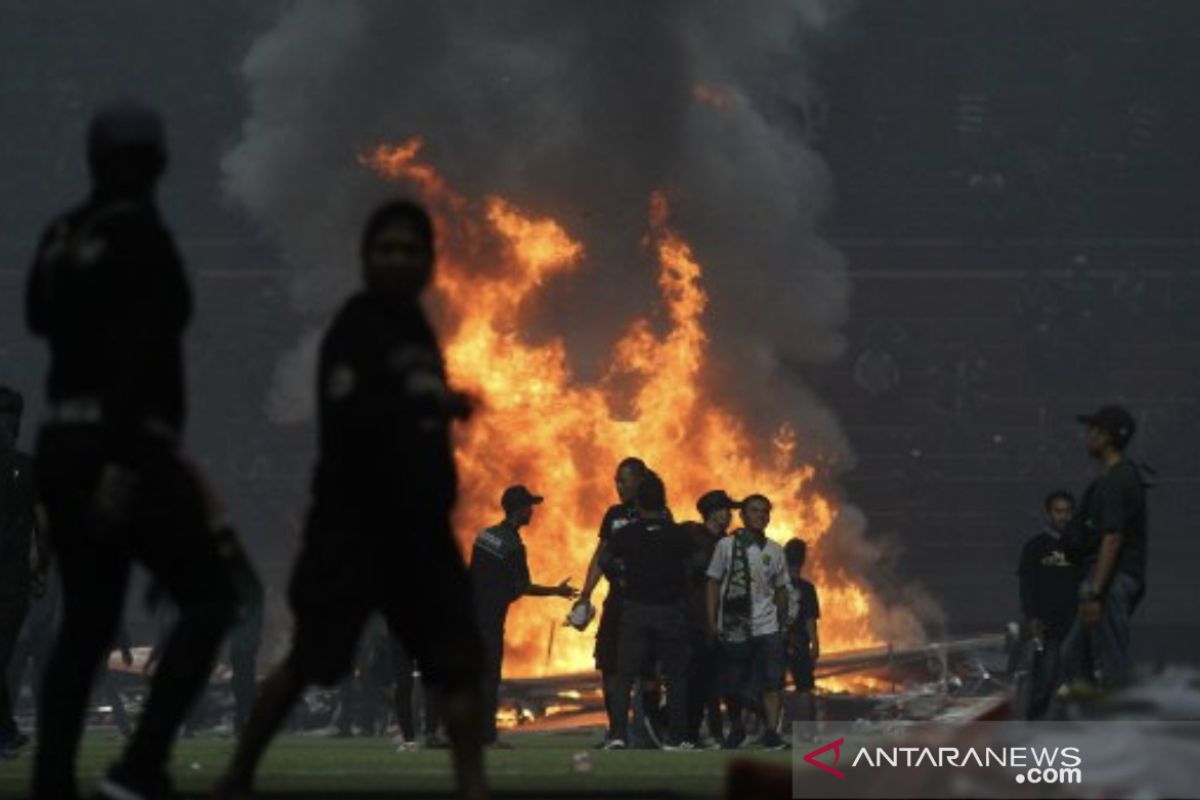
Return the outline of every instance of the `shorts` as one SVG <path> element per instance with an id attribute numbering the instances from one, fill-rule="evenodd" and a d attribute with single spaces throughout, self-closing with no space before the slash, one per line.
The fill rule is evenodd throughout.
<path id="1" fill-rule="evenodd" d="M 352 669 L 357 645 L 369 617 L 378 611 L 407 652 L 421 665 L 423 675 L 430 685 L 444 690 L 476 685 L 480 677 L 483 650 L 473 611 L 470 579 L 446 518 L 407 525 L 412 537 L 406 538 L 399 531 L 392 539 L 380 539 L 379 530 L 394 530 L 396 525 L 333 524 L 334 512 L 314 509 L 310 516 L 302 550 L 289 586 L 289 600 L 297 623 L 290 657 L 292 664 L 308 681 L 332 686 Z M 390 510 L 390 517 L 401 517 L 400 508 Z M 382 515 L 373 516 L 376 521 L 389 518 Z"/>
<path id="2" fill-rule="evenodd" d="M 605 675 L 617 675 L 620 669 L 619 657 L 624 601 L 621 597 L 614 598 L 611 593 L 604 601 L 597 630 L 594 654 L 596 669 Z M 640 671 L 639 676 L 645 680 L 655 680 L 657 676 L 654 659 L 648 659 Z"/>
<path id="3" fill-rule="evenodd" d="M 719 642 L 720 684 L 723 695 L 735 697 L 742 694 L 757 696 L 766 692 L 782 690 L 784 683 L 785 656 L 782 636 L 777 633 L 753 637 L 743 642 Z"/>
<path id="4" fill-rule="evenodd" d="M 789 648 L 786 657 L 786 666 L 791 675 L 795 690 L 799 692 L 810 691 L 815 688 L 815 679 L 814 675 L 815 665 L 811 657 L 809 646 L 807 642 L 802 642 Z"/>

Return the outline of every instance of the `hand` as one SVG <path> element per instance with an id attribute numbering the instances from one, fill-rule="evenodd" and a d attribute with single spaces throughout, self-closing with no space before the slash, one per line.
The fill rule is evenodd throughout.
<path id="1" fill-rule="evenodd" d="M 1078 613 L 1081 621 L 1084 626 L 1089 628 L 1097 626 L 1100 622 L 1102 617 L 1102 604 L 1100 600 L 1082 600 L 1079 605 Z"/>
<path id="2" fill-rule="evenodd" d="M 138 481 L 138 473 L 114 463 L 108 463 L 103 468 L 91 500 L 91 515 L 99 533 L 104 534 L 123 523 L 127 517 Z"/>
<path id="3" fill-rule="evenodd" d="M 568 599 L 575 599 L 579 594 L 578 590 L 571 586 L 569 582 L 569 578 L 565 579 L 556 587 L 558 596 Z"/>

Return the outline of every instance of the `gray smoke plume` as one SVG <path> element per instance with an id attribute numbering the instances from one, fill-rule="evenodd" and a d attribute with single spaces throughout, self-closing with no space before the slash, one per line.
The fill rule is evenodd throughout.
<path id="1" fill-rule="evenodd" d="M 543 288 L 543 301 L 527 321 L 527 336 L 564 336 L 579 376 L 595 377 L 609 348 L 629 321 L 656 308 L 655 269 L 642 248 L 650 191 L 663 188 L 673 200 L 673 224 L 694 244 L 711 300 L 705 327 L 711 332 L 716 390 L 766 431 L 785 419 L 796 427 L 804 454 L 835 470 L 850 464 L 852 452 L 832 413 L 803 384 L 798 369 L 840 356 L 850 287 L 842 256 L 817 235 L 816 225 L 831 198 L 831 175 L 806 140 L 803 121 L 816 96 L 805 60 L 815 44 L 834 27 L 844 3 L 832 0 L 609 2 L 298 2 L 253 46 L 243 65 L 252 107 L 241 138 L 224 162 L 227 191 L 277 238 L 296 273 L 293 300 L 319 324 L 359 281 L 355 238 L 371 206 L 396 191 L 355 163 L 356 156 L 378 144 L 420 135 L 427 142 L 423 154 L 458 192 L 469 197 L 501 194 L 529 213 L 556 217 L 588 250 L 582 269 Z M 300 419 L 311 413 L 311 365 L 317 337 L 310 332 L 280 366 L 269 412 L 278 422 Z"/>

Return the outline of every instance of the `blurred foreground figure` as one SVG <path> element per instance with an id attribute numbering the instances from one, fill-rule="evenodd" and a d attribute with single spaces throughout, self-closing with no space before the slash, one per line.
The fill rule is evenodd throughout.
<path id="1" fill-rule="evenodd" d="M 470 416 L 469 398 L 448 390 L 439 346 L 418 301 L 435 267 L 432 222 L 420 205 L 398 200 L 377 209 L 366 225 L 361 248 L 366 288 L 345 303 L 322 342 L 318 375 L 319 455 L 305 537 L 289 593 L 296 622 L 294 643 L 284 662 L 263 682 L 258 702 L 245 725 L 234 758 L 216 793 L 221 798 L 248 796 L 260 754 L 308 684 L 334 685 L 351 667 L 358 640 L 371 613 L 379 611 L 438 693 L 453 749 L 460 795 L 472 798 L 484 797 L 479 688 L 482 649 L 473 617 L 470 580 L 449 523 L 457 482 L 449 436 L 450 420 Z"/>
<path id="2" fill-rule="evenodd" d="M 34 594 L 45 588 L 44 548 L 38 546 L 37 494 L 31 458 L 16 449 L 23 406 L 23 397 L 14 390 L 0 386 L 0 758 L 13 757 L 28 741 L 28 737 L 20 732 L 13 717 L 14 694 L 10 695 L 7 675 Z"/>
<path id="3" fill-rule="evenodd" d="M 166 646 L 145 709 L 125 752 L 98 787 L 100 796 L 124 799 L 170 797 L 166 766 L 177 727 L 208 679 L 216 652 L 235 609 L 225 549 L 214 535 L 197 475 L 177 451 L 185 416 L 182 338 L 191 313 L 191 296 L 181 260 L 155 206 L 154 187 L 167 162 L 162 124 L 155 112 L 132 103 L 118 103 L 102 109 L 90 123 L 87 146 L 94 190 L 85 202 L 52 222 L 42 239 L 28 287 L 27 320 L 32 332 L 48 340 L 51 358 L 47 394 L 48 418 L 38 441 L 36 464 L 49 520 L 52 548 L 60 568 L 63 593 L 63 621 L 43 678 L 33 788 L 35 799 L 66 800 L 76 797 L 74 766 L 92 682 L 117 633 L 131 565 L 140 561 L 181 610 L 179 621 Z"/>

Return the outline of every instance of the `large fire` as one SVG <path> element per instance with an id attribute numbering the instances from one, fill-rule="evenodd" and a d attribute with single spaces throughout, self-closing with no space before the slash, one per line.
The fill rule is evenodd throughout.
<path id="1" fill-rule="evenodd" d="M 382 176 L 409 186 L 435 211 L 441 253 L 435 289 L 445 314 L 444 348 L 452 382 L 482 398 L 480 413 L 458 429 L 456 444 L 461 490 L 457 523 L 462 543 L 468 547 L 477 531 L 500 520 L 498 499 L 505 486 L 522 482 L 547 498 L 524 535 L 535 582 L 556 583 L 566 577 L 581 585 L 604 510 L 616 500 L 612 477 L 617 463 L 629 454 L 641 457 L 663 477 L 678 519 L 692 517 L 694 500 L 707 490 L 723 487 L 736 496 L 759 491 L 772 499 L 775 509 L 769 534 L 780 541 L 796 536 L 806 539 L 814 556 L 812 570 L 822 598 L 821 644 L 826 652 L 876 644 L 869 627 L 870 596 L 851 578 L 822 563 L 819 541 L 829 531 L 837 509 L 810 489 L 815 469 L 797 462 L 795 431 L 783 426 L 769 443 L 758 443 L 736 412 L 712 400 L 703 383 L 707 340 L 703 320 L 708 298 L 702 285 L 703 270 L 691 247 L 670 224 L 668 199 L 659 191 L 650 196 L 646 243 L 658 264 L 658 283 L 667 315 L 665 329 L 657 332 L 646 318 L 633 320 L 613 349 L 606 378 L 591 384 L 574 378 L 563 341 L 532 344 L 522 338 L 517 315 L 546 282 L 587 267 L 585 246 L 553 219 L 532 217 L 501 196 L 473 200 L 457 194 L 430 164 L 420 159 L 423 141 L 414 138 L 395 145 L 382 145 L 359 160 Z M 562 626 L 568 603 L 556 598 L 526 598 L 514 604 L 507 621 L 505 677 L 527 677 L 592 669 L 594 626 L 584 634 Z"/>

